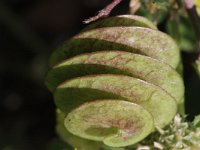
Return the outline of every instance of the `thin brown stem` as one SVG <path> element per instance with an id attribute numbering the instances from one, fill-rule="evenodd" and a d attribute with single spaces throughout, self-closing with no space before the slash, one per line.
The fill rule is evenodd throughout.
<path id="1" fill-rule="evenodd" d="M 83 22 L 87 24 L 91 22 L 95 21 L 101 18 L 107 17 L 110 13 L 118 4 L 122 2 L 122 0 L 113 0 L 112 2 L 103 9 L 99 11 L 97 15 L 88 19 L 84 20 Z"/>

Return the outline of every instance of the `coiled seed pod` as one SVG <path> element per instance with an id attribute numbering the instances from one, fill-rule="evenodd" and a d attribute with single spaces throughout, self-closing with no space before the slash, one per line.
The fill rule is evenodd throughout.
<path id="1" fill-rule="evenodd" d="M 108 146 L 115 147 L 125 147 L 137 143 L 154 131 L 156 127 L 162 128 L 168 124 L 176 114 L 178 108 L 178 112 L 183 112 L 184 87 L 182 79 L 176 70 L 180 63 L 180 52 L 175 42 L 167 35 L 157 30 L 153 23 L 142 17 L 127 15 L 123 15 L 102 20 L 88 26 L 82 32 L 63 44 L 57 51 L 55 51 L 50 59 L 50 69 L 46 78 L 46 85 L 54 94 L 55 103 L 59 110 L 58 116 L 65 114 L 58 122 L 59 133 L 64 140 L 70 141 L 68 137 L 64 136 L 62 132 L 65 129 L 68 135 L 72 134 L 76 137 L 101 142 Z M 62 125 L 62 131 L 60 129 L 59 125 Z"/>

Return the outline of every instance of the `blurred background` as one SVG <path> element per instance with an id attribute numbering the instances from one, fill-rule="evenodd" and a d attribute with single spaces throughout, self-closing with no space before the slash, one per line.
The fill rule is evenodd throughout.
<path id="1" fill-rule="evenodd" d="M 49 143 L 56 135 L 54 130 L 55 120 L 55 108 L 52 96 L 44 85 L 44 77 L 48 67 L 48 58 L 50 55 L 61 43 L 77 33 L 85 26 L 82 22 L 85 19 L 93 15 L 107 4 L 112 0 L 28 0 L 1 0 L 0 3 L 0 150 L 44 150 Z M 194 54 L 184 52 L 183 57 L 185 68 L 184 74 L 186 89 L 186 110 L 189 115 L 188 118 L 191 119 L 200 112 L 200 82 L 191 64 L 195 57 Z M 111 15 L 124 14 L 128 13 L 129 1 L 125 0 L 113 11 Z M 159 25 L 160 30 L 165 31 L 166 20 L 162 20 Z"/>

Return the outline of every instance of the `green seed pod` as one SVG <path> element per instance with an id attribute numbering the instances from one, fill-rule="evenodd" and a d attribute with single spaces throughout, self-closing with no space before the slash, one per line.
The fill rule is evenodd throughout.
<path id="1" fill-rule="evenodd" d="M 167 35 L 157 30 L 153 23 L 146 19 L 139 16 L 123 15 L 118 17 L 107 18 L 96 22 L 83 29 L 83 31 L 65 43 L 53 53 L 50 59 L 50 69 L 47 74 L 46 79 L 46 84 L 49 90 L 53 92 L 56 105 L 59 109 L 58 118 L 62 117 L 58 121 L 57 130 L 60 137 L 67 142 L 81 150 L 90 149 L 93 144 L 93 150 L 99 150 L 102 144 L 108 147 L 124 147 L 132 145 L 142 140 L 155 130 L 156 127 L 162 128 L 169 124 L 177 112 L 184 113 L 183 105 L 184 101 L 184 86 L 182 78 L 176 70 L 180 67 L 181 62 L 179 49 L 173 39 Z M 73 141 L 85 141 L 82 143 L 92 143 L 90 144 L 79 144 Z"/>

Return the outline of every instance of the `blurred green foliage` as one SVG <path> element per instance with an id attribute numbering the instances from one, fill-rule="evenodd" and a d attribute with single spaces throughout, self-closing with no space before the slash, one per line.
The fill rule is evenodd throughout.
<path id="1" fill-rule="evenodd" d="M 198 59 L 197 59 L 194 64 L 194 67 L 196 71 L 200 78 L 200 60 Z"/>
<path id="2" fill-rule="evenodd" d="M 167 32 L 175 39 L 181 50 L 189 52 L 194 52 L 197 48 L 197 41 L 195 36 L 194 31 L 188 19 L 185 15 L 181 15 L 183 16 L 177 16 L 177 18 L 173 18 L 168 20 L 167 25 Z"/>

